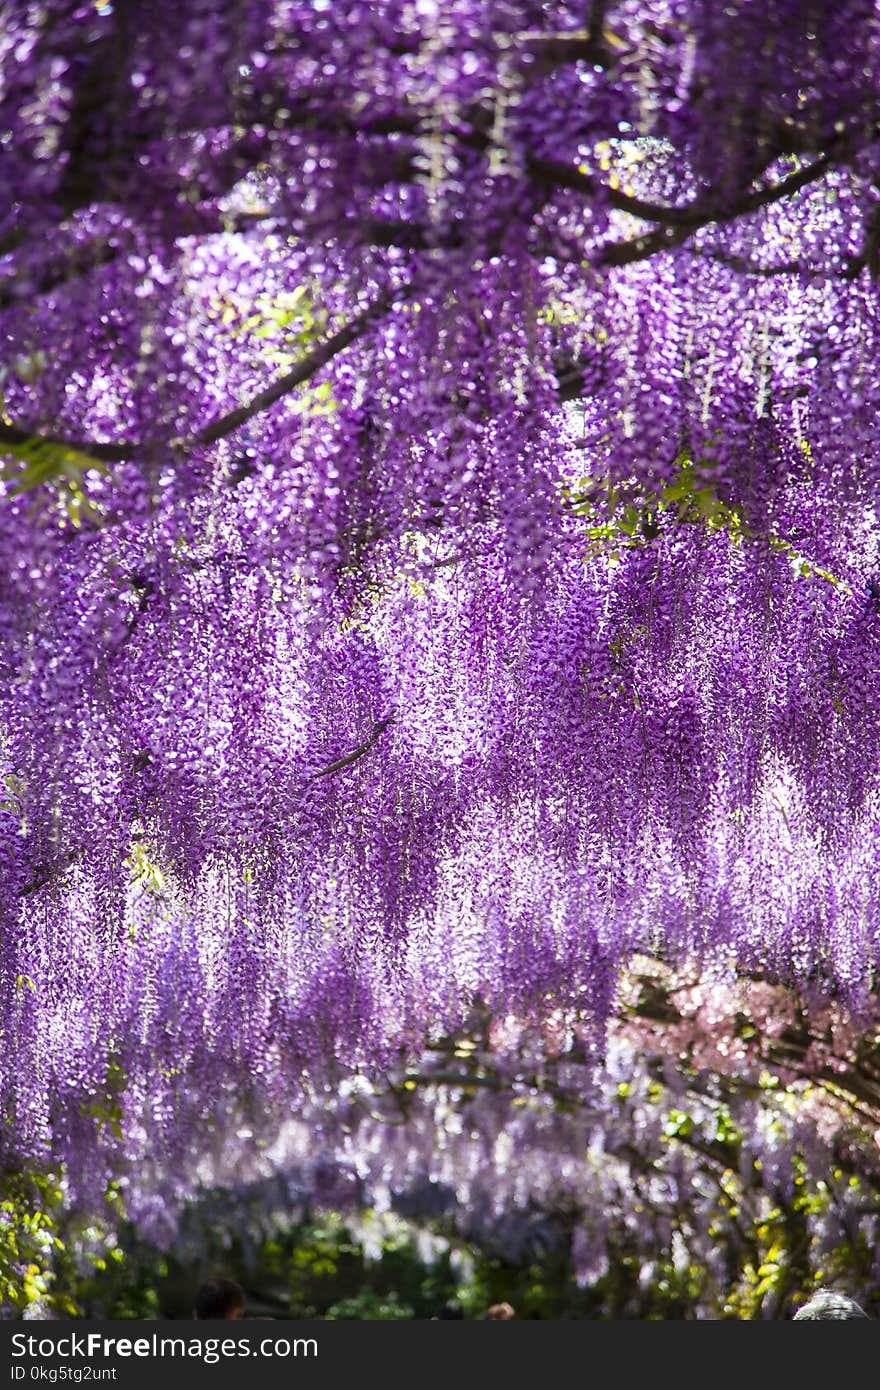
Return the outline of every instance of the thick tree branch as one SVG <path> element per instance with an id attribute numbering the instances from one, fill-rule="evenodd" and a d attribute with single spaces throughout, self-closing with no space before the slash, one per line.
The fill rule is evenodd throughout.
<path id="1" fill-rule="evenodd" d="M 82 456 L 87 467 L 88 460 L 103 463 L 121 462 L 133 458 L 145 448 L 143 444 L 136 442 L 107 443 L 90 440 L 76 440 L 65 437 L 36 433 L 0 421 L 0 448 L 5 444 L 14 452 L 24 449 L 36 451 L 41 449 L 61 452 L 75 456 Z"/>
<path id="2" fill-rule="evenodd" d="M 693 254 L 712 260 L 740 274 L 764 278 L 772 278 L 783 275 L 805 275 L 815 277 L 829 274 L 820 269 L 796 260 L 769 265 L 763 265 L 748 258 L 727 252 L 722 249 L 708 248 L 693 248 Z"/>
<path id="3" fill-rule="evenodd" d="M 406 295 L 409 291 L 387 291 L 329 338 L 318 344 L 291 370 L 245 404 L 216 418 L 198 430 L 175 441 L 149 440 L 114 443 L 74 440 L 65 437 L 31 432 L 17 426 L 0 422 L 0 449 L 5 444 L 14 452 L 43 450 L 69 454 L 78 458 L 81 466 L 87 467 L 90 460 L 99 463 L 134 461 L 172 448 L 175 452 L 212 444 L 229 435 L 312 377 L 342 351 L 363 336 L 395 300 Z"/>
<path id="4" fill-rule="evenodd" d="M 766 187 L 748 191 L 733 201 L 712 196 L 702 197 L 682 206 L 660 204 L 628 194 L 563 161 L 527 154 L 523 157 L 524 171 L 532 183 L 547 194 L 563 190 L 578 193 L 646 222 L 657 224 L 652 230 L 625 241 L 608 244 L 599 251 L 598 263 L 607 266 L 625 265 L 682 244 L 696 231 L 712 223 L 726 224 L 790 196 L 819 179 L 831 166 L 837 153 L 829 150 L 805 167 Z M 355 224 L 369 245 L 421 250 L 434 245 L 448 250 L 463 245 L 463 228 L 444 229 L 441 234 L 415 222 L 367 217 Z M 462 141 L 472 148 L 488 149 L 489 139 L 483 132 L 472 130 Z M 402 174 L 400 182 L 408 182 L 415 174 Z"/>
<path id="5" fill-rule="evenodd" d="M 733 201 L 704 196 L 684 206 L 659 204 L 622 192 L 563 162 L 530 156 L 527 160 L 527 169 L 537 181 L 593 197 L 599 196 L 613 208 L 641 219 L 659 223 L 666 227 L 697 229 L 712 222 L 726 223 L 787 197 L 820 178 L 831 165 L 835 154 L 828 151 L 809 164 L 769 186 L 746 192 Z"/>
<path id="6" fill-rule="evenodd" d="M 400 291 L 387 291 L 376 299 L 370 306 L 305 356 L 293 369 L 256 396 L 248 403 L 218 417 L 184 441 L 185 445 L 209 445 L 230 434 L 293 390 L 307 381 L 342 351 L 366 333 L 400 295 Z"/>
<path id="7" fill-rule="evenodd" d="M 310 776 L 308 780 L 315 780 L 341 770 L 359 760 L 372 749 L 386 728 L 394 722 L 396 717 L 392 714 L 376 722 L 367 740 L 357 748 L 334 761 L 326 767 Z"/>
<path id="8" fill-rule="evenodd" d="M 646 258 L 661 251 L 672 249 L 687 240 L 697 230 L 712 223 L 724 224 L 788 197 L 824 176 L 834 160 L 832 153 L 827 152 L 808 165 L 769 187 L 751 191 L 732 203 L 713 205 L 708 202 L 694 203 L 690 207 L 666 210 L 659 207 L 657 220 L 664 223 L 653 231 L 625 241 L 607 244 L 599 251 L 599 264 L 612 266 L 626 264 Z M 643 210 L 633 214 L 643 218 L 648 205 L 637 200 Z"/>
<path id="9" fill-rule="evenodd" d="M 608 243 L 598 249 L 595 261 L 601 266 L 611 267 L 624 265 L 648 258 L 661 252 L 671 250 L 688 240 L 696 229 L 667 226 L 662 226 L 649 233 L 619 242 Z"/>

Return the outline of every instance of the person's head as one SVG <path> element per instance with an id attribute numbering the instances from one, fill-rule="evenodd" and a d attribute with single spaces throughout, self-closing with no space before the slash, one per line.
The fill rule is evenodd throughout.
<path id="1" fill-rule="evenodd" d="M 491 1305 L 487 1310 L 485 1316 L 487 1319 L 500 1320 L 509 1320 L 515 1318 L 515 1313 L 511 1304 L 505 1301 Z"/>
<path id="2" fill-rule="evenodd" d="M 857 1302 L 847 1295 L 823 1288 L 816 1291 L 809 1301 L 796 1311 L 793 1320 L 846 1319 L 869 1318 Z"/>
<path id="3" fill-rule="evenodd" d="M 197 1291 L 194 1304 L 194 1316 L 196 1320 L 215 1319 L 242 1319 L 244 1315 L 245 1298 L 244 1291 L 239 1284 L 232 1280 L 224 1278 L 213 1278 L 203 1283 Z"/>

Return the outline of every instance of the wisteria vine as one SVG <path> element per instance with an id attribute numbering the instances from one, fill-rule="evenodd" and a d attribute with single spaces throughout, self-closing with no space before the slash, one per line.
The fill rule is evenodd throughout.
<path id="1" fill-rule="evenodd" d="M 244 1100 L 279 1119 L 339 1072 L 373 1073 L 483 1009 L 501 1018 L 576 1009 L 600 1058 L 622 966 L 639 952 L 732 965 L 873 1016 L 880 932 L 878 433 L 879 19 L 873 2 L 601 0 L 585 5 L 507 0 L 250 0 L 240 4 L 10 3 L 0 6 L 0 175 L 14 194 L 0 215 L 2 527 L 0 565 L 0 863 L 0 1156 L 5 1163 L 64 1164 L 78 1200 L 96 1202 L 121 1164 L 155 1153 L 166 1173 Z"/>

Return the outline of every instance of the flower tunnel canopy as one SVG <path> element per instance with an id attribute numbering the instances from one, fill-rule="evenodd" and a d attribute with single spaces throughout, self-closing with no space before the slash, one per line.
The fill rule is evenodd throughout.
<path id="1" fill-rule="evenodd" d="M 134 5 L 59 3 L 11 7 L 0 22 L 0 177 L 15 192 L 0 211 L 0 325 L 3 337 L 0 511 L 0 1094 L 2 1162 L 63 1165 L 82 1201 L 97 1199 L 111 1173 L 150 1154 L 156 1184 L 202 1147 L 211 1115 L 256 1115 L 263 1140 L 340 1076 L 376 1077 L 483 1016 L 536 1028 L 561 1017 L 600 1068 L 626 969 L 643 956 L 797 988 L 860 1019 L 871 1015 L 880 945 L 880 727 L 878 43 L 873 5 L 632 0 L 586 5 L 262 0 Z"/>

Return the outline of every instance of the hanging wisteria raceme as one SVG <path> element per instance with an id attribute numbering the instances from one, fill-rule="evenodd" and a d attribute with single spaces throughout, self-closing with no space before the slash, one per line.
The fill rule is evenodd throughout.
<path id="1" fill-rule="evenodd" d="M 600 1057 L 621 966 L 639 950 L 717 961 L 835 998 L 867 1018 L 878 959 L 880 559 L 878 555 L 878 18 L 873 5 L 636 0 L 592 5 L 258 0 L 236 7 L 70 3 L 0 11 L 0 174 L 15 193 L 0 221 L 2 740 L 0 1020 L 4 1162 L 63 1163 L 81 1200 L 97 1201 L 111 1172 L 151 1151 L 170 1173 L 233 1093 L 277 1119 L 342 1070 L 372 1072 L 482 1009 L 500 1017 L 578 1008 Z"/>
<path id="2" fill-rule="evenodd" d="M 869 1300 L 880 1279 L 876 1249 L 878 1088 L 876 1018 L 855 1020 L 837 1003 L 809 1006 L 790 989 L 739 975 L 723 964 L 708 972 L 694 960 L 675 970 L 647 957 L 636 957 L 622 978 L 617 1018 L 598 1053 L 589 1007 L 493 1015 L 477 1006 L 455 1034 L 434 1037 L 418 1059 L 398 1060 L 369 1077 L 340 1066 L 332 1084 L 316 1085 L 282 1124 L 229 1090 L 218 1105 L 220 1121 L 198 1155 L 182 1154 L 171 1180 L 160 1162 L 120 1182 L 141 1237 L 186 1259 L 206 1261 L 219 1232 L 233 1227 L 246 1266 L 264 1241 L 284 1237 L 296 1215 L 325 1206 L 355 1216 L 364 1209 L 407 1220 L 513 1267 L 534 1264 L 554 1287 L 567 1280 L 589 1289 L 593 1317 L 776 1317 L 821 1268 Z"/>

